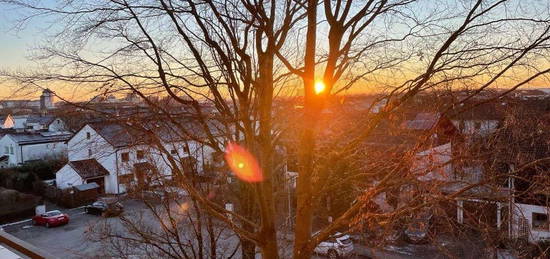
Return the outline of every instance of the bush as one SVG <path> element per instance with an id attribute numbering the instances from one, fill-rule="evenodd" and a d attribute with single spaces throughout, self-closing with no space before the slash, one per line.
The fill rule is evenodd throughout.
<path id="1" fill-rule="evenodd" d="M 34 215 L 34 211 L 36 206 L 41 203 L 41 198 L 29 194 L 25 194 L 12 189 L 8 189 L 0 187 L 0 222 L 8 220 L 19 217 L 23 217 L 27 216 Z"/>
<path id="2" fill-rule="evenodd" d="M 0 186 L 7 187 L 5 188 L 14 189 L 23 192 L 33 192 L 33 186 L 36 181 L 46 180 L 55 178 L 55 173 L 67 162 L 63 160 L 40 160 L 36 161 L 28 162 L 18 167 L 2 169 L 0 169 Z"/>

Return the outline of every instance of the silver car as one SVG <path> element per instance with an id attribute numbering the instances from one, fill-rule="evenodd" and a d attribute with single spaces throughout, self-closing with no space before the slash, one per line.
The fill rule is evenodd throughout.
<path id="1" fill-rule="evenodd" d="M 340 233 L 336 233 L 332 235 L 326 240 L 321 242 L 314 250 L 315 253 L 325 255 L 332 259 L 346 257 L 352 254 L 354 249 L 353 243 L 349 235 L 347 235 Z"/>

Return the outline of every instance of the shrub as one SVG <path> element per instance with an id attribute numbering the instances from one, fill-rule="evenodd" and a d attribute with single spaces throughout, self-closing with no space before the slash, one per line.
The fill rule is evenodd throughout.
<path id="1" fill-rule="evenodd" d="M 55 173 L 67 162 L 63 160 L 39 160 L 37 161 L 28 162 L 20 166 L 12 168 L 0 169 L 0 185 L 11 189 L 15 189 L 22 192 L 33 192 L 33 185 L 35 181 L 40 181 L 55 178 Z"/>
<path id="2" fill-rule="evenodd" d="M 41 203 L 41 199 L 33 195 L 27 194 L 22 193 L 12 189 L 8 189 L 0 187 L 0 222 L 14 218 L 32 215 L 34 215 L 34 210 L 37 205 Z"/>

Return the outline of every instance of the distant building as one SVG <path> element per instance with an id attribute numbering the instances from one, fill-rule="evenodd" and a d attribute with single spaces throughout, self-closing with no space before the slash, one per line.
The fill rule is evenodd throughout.
<path id="1" fill-rule="evenodd" d="M 34 115 L 9 115 L 5 117 L 0 117 L 0 121 L 1 129 L 10 129 L 14 130 L 18 132 L 25 132 L 48 131 L 53 132 L 62 131 L 66 130 L 66 125 L 62 119 L 54 116 L 48 115 Z"/>
<path id="2" fill-rule="evenodd" d="M 40 97 L 40 108 L 42 111 L 55 108 L 54 107 L 53 97 L 53 93 L 51 90 L 47 89 L 45 89 Z"/>
<path id="3" fill-rule="evenodd" d="M 54 95 L 52 91 L 48 89 L 44 89 L 42 93 L 39 100 L 0 100 L 0 109 L 4 109 L 19 110 L 23 109 L 47 111 L 47 110 L 55 108 L 54 99 Z"/>
<path id="4" fill-rule="evenodd" d="M 548 98 L 550 98 L 550 88 L 542 88 L 538 89 L 519 89 L 513 92 L 513 96 L 520 99 L 525 100 L 542 100 Z"/>

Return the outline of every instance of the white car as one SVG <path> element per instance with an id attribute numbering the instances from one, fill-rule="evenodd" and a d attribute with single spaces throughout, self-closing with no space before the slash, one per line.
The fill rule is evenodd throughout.
<path id="1" fill-rule="evenodd" d="M 349 235 L 345 235 L 341 233 L 336 233 L 332 235 L 326 240 L 321 242 L 314 250 L 315 253 L 325 255 L 332 259 L 346 257 L 352 254 L 354 248 L 353 243 Z"/>

